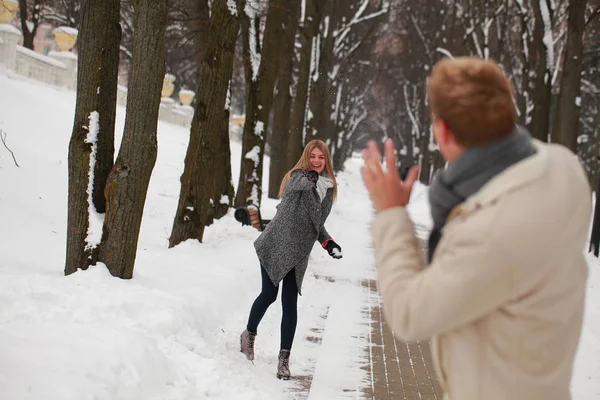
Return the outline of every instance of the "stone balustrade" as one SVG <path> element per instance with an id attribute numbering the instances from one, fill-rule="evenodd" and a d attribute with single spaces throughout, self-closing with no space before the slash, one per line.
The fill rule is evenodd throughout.
<path id="1" fill-rule="evenodd" d="M 52 51 L 47 55 L 36 52 L 19 45 L 22 35 L 19 29 L 8 23 L 0 23 L 0 74 L 11 75 L 18 75 L 43 82 L 50 85 L 75 90 L 77 83 L 77 55 L 71 51 L 76 41 L 77 29 L 62 27 L 55 29 L 54 34 L 60 51 Z M 159 115 L 159 120 L 187 127 L 191 125 L 194 112 L 194 108 L 190 105 L 195 95 L 193 91 L 182 89 L 178 94 L 181 104 L 172 98 L 174 76 L 168 73 L 164 79 Z M 127 99 L 127 87 L 118 86 L 117 99 L 118 105 L 125 107 Z"/>

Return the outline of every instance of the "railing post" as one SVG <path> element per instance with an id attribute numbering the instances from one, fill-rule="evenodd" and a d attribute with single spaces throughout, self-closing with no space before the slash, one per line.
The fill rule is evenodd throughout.
<path id="1" fill-rule="evenodd" d="M 15 71 L 16 53 L 17 44 L 22 35 L 20 30 L 13 26 L 8 24 L 0 24 L 0 69 Z"/>

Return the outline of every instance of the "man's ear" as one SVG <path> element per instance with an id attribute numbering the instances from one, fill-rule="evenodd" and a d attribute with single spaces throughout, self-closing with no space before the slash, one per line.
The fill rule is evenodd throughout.
<path id="1" fill-rule="evenodd" d="M 443 143 L 444 145 L 448 144 L 451 138 L 451 132 L 444 120 L 441 120 L 441 119 L 436 122 L 439 124 L 438 127 L 440 139 Z"/>

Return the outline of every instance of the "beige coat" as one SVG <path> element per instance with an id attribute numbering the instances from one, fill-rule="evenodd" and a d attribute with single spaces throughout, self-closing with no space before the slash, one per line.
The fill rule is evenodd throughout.
<path id="1" fill-rule="evenodd" d="M 404 208 L 394 208 L 378 213 L 372 226 L 380 292 L 383 297 L 384 313 L 396 336 L 407 341 L 431 338 L 434 362 L 443 389 L 452 400 L 569 400 L 573 362 L 581 332 L 587 272 L 584 250 L 591 214 L 591 192 L 584 173 L 575 156 L 564 148 L 535 141 L 537 153 L 500 174 L 451 213 L 431 264 L 427 267 L 410 219 Z"/>

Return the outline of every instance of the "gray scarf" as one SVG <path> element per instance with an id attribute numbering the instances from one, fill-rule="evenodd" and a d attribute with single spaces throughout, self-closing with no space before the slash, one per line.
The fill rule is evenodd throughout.
<path id="1" fill-rule="evenodd" d="M 529 134 L 524 128 L 516 127 L 515 131 L 505 138 L 489 144 L 468 149 L 445 170 L 440 171 L 436 176 L 429 189 L 429 197 L 433 226 L 428 245 L 428 258 L 430 263 L 441 236 L 441 230 L 445 224 L 448 216 L 452 209 L 480 190 L 485 184 L 511 166 L 534 154 L 535 150 Z"/>

